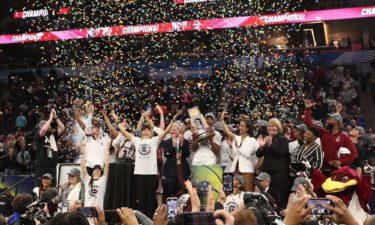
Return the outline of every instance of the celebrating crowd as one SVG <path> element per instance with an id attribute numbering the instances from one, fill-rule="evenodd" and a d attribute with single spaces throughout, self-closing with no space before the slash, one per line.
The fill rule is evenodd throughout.
<path id="1" fill-rule="evenodd" d="M 255 93 L 250 85 L 246 86 L 237 81 L 229 80 L 220 88 L 217 81 L 201 80 L 198 86 L 194 81 L 186 81 L 185 90 L 170 86 L 173 81 L 157 81 L 143 93 L 139 92 L 136 96 L 149 95 L 136 100 L 132 105 L 140 104 L 139 111 L 131 116 L 107 101 L 100 102 L 77 99 L 65 89 L 65 79 L 59 79 L 52 71 L 46 80 L 39 76 L 29 82 L 15 76 L 9 82 L 8 90 L 1 93 L 0 108 L 0 148 L 1 170 L 5 175 L 36 173 L 36 186 L 32 196 L 24 195 L 17 196 L 14 201 L 40 199 L 43 194 L 57 185 L 56 167 L 58 163 L 80 163 L 80 169 L 72 168 L 68 174 L 67 182 L 59 185 L 58 195 L 49 203 L 46 210 L 51 224 L 65 224 L 73 218 L 91 223 L 104 224 L 104 200 L 111 161 L 126 159 L 134 163 L 134 211 L 125 207 L 116 211 L 124 224 L 171 224 L 179 224 L 177 214 L 173 219 L 167 220 L 168 209 L 165 205 L 158 207 L 156 192 L 160 181 L 163 188 L 163 204 L 171 197 L 177 197 L 179 214 L 183 212 L 201 212 L 201 205 L 198 186 L 191 183 L 191 167 L 221 165 L 226 173 L 234 174 L 231 192 L 226 192 L 224 186 L 215 191 L 209 183 L 206 193 L 207 201 L 205 208 L 207 212 L 215 212 L 216 224 L 262 224 L 261 218 L 257 213 L 247 212 L 244 197 L 249 192 L 264 193 L 277 214 L 284 217 L 284 224 L 299 224 L 314 219 L 307 214 L 314 206 L 305 207 L 308 200 L 321 195 L 314 180 L 319 175 L 329 177 L 337 170 L 351 167 L 358 177 L 366 176 L 371 178 L 374 174 L 375 158 L 375 135 L 372 128 L 366 126 L 366 121 L 359 103 L 359 86 L 354 72 L 341 67 L 313 68 L 304 76 L 303 72 L 296 72 L 296 82 L 288 92 L 289 98 L 275 107 L 266 104 L 275 102 L 282 93 L 276 87 L 264 86 L 269 90 L 265 93 L 269 102 L 250 110 L 255 104 L 245 100 Z M 347 202 L 334 196 L 327 196 L 335 204 L 323 206 L 337 214 L 326 217 L 335 222 L 355 225 L 362 222 L 366 217 L 359 219 L 349 211 Z M 82 207 L 97 207 L 98 221 L 85 221 L 76 210 Z M 25 207 L 16 208 L 13 202 L 14 214 L 8 219 L 8 224 L 16 224 L 26 212 Z M 187 110 L 197 105 L 204 114 L 204 121 L 192 120 Z M 368 197 L 363 211 L 375 213 L 375 198 Z M 302 95 L 303 90 L 313 94 L 308 98 Z M 203 130 L 207 135 L 201 138 L 196 135 Z M 214 200 L 212 191 L 217 192 L 218 200 Z"/>

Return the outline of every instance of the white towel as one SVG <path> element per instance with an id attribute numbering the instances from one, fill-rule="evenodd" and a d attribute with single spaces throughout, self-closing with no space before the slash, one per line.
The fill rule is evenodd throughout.
<path id="1" fill-rule="evenodd" d="M 54 149 L 52 150 L 56 152 L 58 151 L 56 142 L 53 134 L 52 134 L 48 137 L 46 137 L 47 140 L 46 141 L 50 143 L 51 150 L 52 149 Z"/>
<path id="2" fill-rule="evenodd" d="M 72 190 L 70 192 L 67 198 L 67 201 L 70 202 L 74 200 L 79 200 L 79 197 L 81 189 L 81 183 L 77 183 L 79 184 L 76 184 Z"/>

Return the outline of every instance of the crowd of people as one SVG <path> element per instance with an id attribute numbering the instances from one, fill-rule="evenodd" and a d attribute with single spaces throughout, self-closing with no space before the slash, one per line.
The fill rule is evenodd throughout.
<path id="1" fill-rule="evenodd" d="M 59 78 L 52 70 L 46 78 L 37 73 L 34 79 L 25 79 L 16 74 L 10 76 L 7 90 L 1 90 L 0 109 L 0 148 L 1 170 L 4 175 L 35 173 L 36 187 L 33 191 L 33 196 L 21 195 L 24 201 L 40 199 L 43 193 L 57 186 L 56 167 L 58 163 L 80 163 L 80 169 L 74 168 L 69 171 L 67 183 L 58 185 L 59 193 L 54 200 L 48 203 L 47 214 L 57 224 L 62 224 L 71 217 L 79 218 L 79 214 L 68 212 L 80 207 L 97 207 L 99 225 L 103 222 L 104 197 L 109 173 L 109 164 L 119 159 L 128 159 L 134 162 L 135 211 L 125 208 L 117 211 L 124 224 L 135 224 L 140 214 L 154 220 L 153 224 L 166 224 L 167 206 L 157 207 L 156 191 L 160 181 L 163 188 L 163 204 L 169 197 L 177 197 L 180 212 L 199 212 L 201 208 L 196 188 L 191 183 L 191 166 L 205 166 L 222 165 L 225 172 L 234 174 L 232 192 L 226 193 L 222 190 L 216 190 L 219 196 L 217 202 L 223 210 L 216 211 L 215 216 L 224 216 L 225 222 L 217 220 L 216 224 L 245 224 L 255 217 L 252 224 L 261 224 L 259 217 L 245 213 L 244 193 L 255 192 L 267 193 L 277 213 L 284 218 L 284 224 L 299 224 L 312 218 L 306 217 L 309 211 L 305 206 L 308 199 L 317 196 L 311 181 L 315 172 L 319 171 L 328 178 L 333 171 L 349 165 L 359 176 L 374 176 L 368 169 L 375 165 L 375 134 L 373 128 L 368 126 L 360 105 L 360 78 L 356 72 L 341 66 L 329 67 L 316 67 L 305 73 L 296 70 L 296 81 L 286 92 L 270 84 L 271 77 L 258 82 L 265 90 L 266 99 L 260 107 L 256 102 L 259 89 L 253 89 L 253 84 L 234 79 L 228 79 L 224 82 L 213 79 L 192 80 L 177 80 L 179 87 L 174 80 L 154 81 L 142 91 L 135 86 L 129 88 L 129 105 L 116 106 L 107 100 L 99 102 L 88 99 L 77 99 L 66 86 L 68 80 Z M 333 196 L 328 196 L 335 206 L 324 206 L 338 214 L 327 218 L 340 223 L 357 224 L 341 200 Z M 198 105 L 206 120 L 200 124 L 190 120 L 188 109 Z M 206 211 L 213 212 L 217 208 L 214 200 L 210 200 L 213 190 L 208 187 Z M 20 210 L 14 207 L 15 212 L 10 218 L 7 224 L 15 224 L 25 212 L 25 207 Z M 375 198 L 368 202 L 370 211 L 375 213 Z M 198 140 L 196 134 L 203 130 L 210 135 Z M 229 77 L 218 72 L 218 77 L 225 79 Z M 275 82 L 285 79 L 280 75 Z M 134 106 L 133 112 L 129 112 L 129 106 Z M 179 224 L 175 219 L 168 222 Z M 305 91 L 312 95 L 304 96 Z M 268 72 L 264 70 L 259 76 Z"/>

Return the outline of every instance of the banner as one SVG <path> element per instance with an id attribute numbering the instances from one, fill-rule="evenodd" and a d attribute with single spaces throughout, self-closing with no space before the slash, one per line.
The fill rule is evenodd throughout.
<path id="1" fill-rule="evenodd" d="M 375 17 L 375 6 L 367 6 L 369 7 L 346 8 L 342 9 L 322 10 L 317 11 L 288 13 L 238 17 L 203 20 L 176 22 L 127 26 L 108 27 L 98 28 L 87 28 L 83 29 L 59 31 L 33 33 L 2 35 L 0 35 L 0 44 L 6 44 L 30 42 L 48 41 L 74 39 L 89 38 L 130 35 L 155 33 L 174 32 L 217 29 L 255 26 L 281 24 L 300 23 L 311 22 L 350 19 L 359 18 Z"/>

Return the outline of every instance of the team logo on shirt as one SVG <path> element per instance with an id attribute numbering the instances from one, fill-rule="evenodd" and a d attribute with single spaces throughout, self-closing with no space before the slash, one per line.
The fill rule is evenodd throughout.
<path id="1" fill-rule="evenodd" d="M 98 190 L 99 186 L 97 185 L 92 184 L 94 185 L 89 185 L 89 195 L 92 197 L 96 197 L 97 192 L 98 194 Z"/>
<path id="2" fill-rule="evenodd" d="M 151 146 L 150 146 L 147 144 L 144 144 L 140 145 L 139 149 L 139 153 L 142 155 L 149 155 L 151 151 Z"/>
<path id="3" fill-rule="evenodd" d="M 230 202 L 228 202 L 226 207 L 228 212 L 229 213 L 230 213 L 237 209 L 238 207 L 237 203 L 232 201 Z"/>

